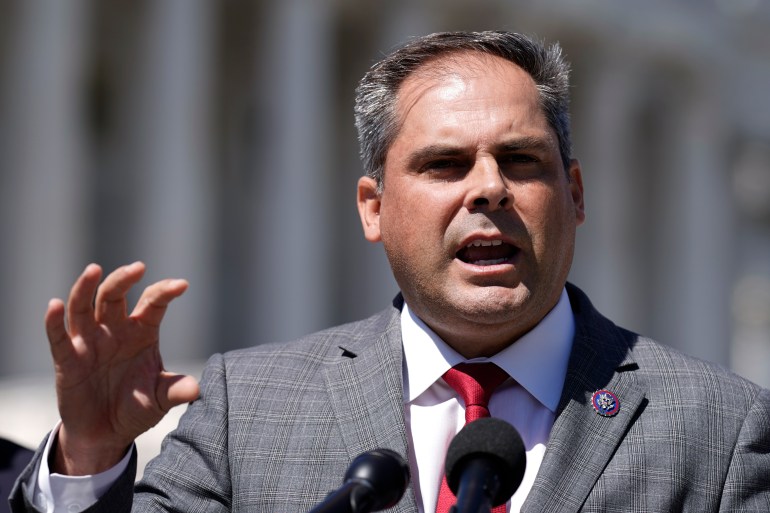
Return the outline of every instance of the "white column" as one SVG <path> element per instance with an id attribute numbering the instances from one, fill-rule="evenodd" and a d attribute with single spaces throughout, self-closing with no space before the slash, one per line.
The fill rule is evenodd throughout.
<path id="1" fill-rule="evenodd" d="M 3 25 L 12 32 L 3 38 L 7 41 L 5 68 L 1 70 L 0 97 L 3 115 L 0 119 L 0 240 L 0 274 L 2 281 L 0 294 L 0 373 L 21 373 L 34 370 L 50 371 L 51 363 L 43 325 L 43 317 L 48 299 L 54 296 L 65 297 L 72 281 L 82 268 L 84 256 L 88 250 L 86 204 L 89 191 L 83 148 L 82 84 L 84 67 L 84 45 L 88 24 L 86 5 L 81 1 L 34 1 L 17 2 L 12 10 L 17 16 Z"/>
<path id="2" fill-rule="evenodd" d="M 720 73 L 709 67 L 701 77 L 695 74 L 686 82 L 680 82 L 676 86 L 687 90 L 678 98 L 682 108 L 672 113 L 669 132 L 670 142 L 667 153 L 673 160 L 668 173 L 656 175 L 664 192 L 655 223 L 661 233 L 659 269 L 667 289 L 658 292 L 667 301 L 659 303 L 656 312 L 661 331 L 666 333 L 668 343 L 687 353 L 722 364 L 728 364 L 730 335 L 730 306 L 733 253 L 736 241 L 733 229 L 735 207 L 732 202 L 729 170 L 725 168 L 725 117 L 720 110 L 723 102 L 713 78 Z"/>
<path id="3" fill-rule="evenodd" d="M 212 333 L 214 292 L 212 286 L 212 276 L 215 271 L 212 244 L 214 229 L 212 182 L 215 172 L 212 168 L 210 86 L 214 73 L 212 62 L 213 32 L 213 4 L 204 0 L 169 0 L 148 3 L 139 55 L 146 60 L 140 62 L 129 99 L 136 111 L 130 136 L 141 155 L 124 155 L 136 176 L 135 190 L 136 256 L 146 262 L 148 270 L 144 284 L 165 277 L 187 278 L 190 283 L 189 291 L 169 308 L 162 333 L 161 348 L 166 362 L 206 356 Z"/>
<path id="4" fill-rule="evenodd" d="M 584 91 L 582 117 L 573 124 L 574 141 L 583 151 L 574 155 L 581 161 L 584 176 L 586 221 L 577 231 L 576 253 L 570 279 L 587 292 L 601 311 L 618 322 L 638 329 L 644 322 L 644 277 L 640 272 L 639 261 L 649 257 L 638 252 L 640 233 L 630 229 L 649 206 L 640 195 L 641 185 L 647 177 L 631 159 L 634 130 L 633 122 L 640 94 L 638 70 L 629 65 L 627 59 L 620 55 L 604 54 L 592 58 L 602 66 L 582 71 L 583 76 L 592 78 L 577 91 Z"/>
<path id="5" fill-rule="evenodd" d="M 732 299 L 732 316 L 733 326 L 731 354 L 731 367 L 740 374 L 765 387 L 770 387 L 770 172 L 770 143 L 760 142 L 762 135 L 756 135 L 757 141 L 744 140 L 732 150 L 737 152 L 730 165 L 733 184 L 733 193 L 740 218 L 738 233 L 737 256 L 733 259 L 735 271 Z M 756 102 L 757 97 L 751 94 L 746 100 Z M 768 128 L 766 137 L 770 137 L 770 126 Z M 740 122 L 744 122 L 746 118 L 740 118 Z"/>
<path id="6" fill-rule="evenodd" d="M 248 287 L 253 314 L 246 344 L 256 341 L 285 340 L 325 326 L 335 283 L 330 282 L 330 251 L 345 251 L 331 245 L 336 228 L 331 225 L 330 191 L 347 185 L 334 182 L 329 167 L 334 138 L 330 132 L 334 128 L 329 107 L 333 102 L 330 84 L 334 71 L 330 23 L 330 8 L 327 3 L 314 0 L 286 0 L 264 3 L 256 27 L 261 31 L 256 94 L 263 103 L 254 157 L 256 180 L 254 194 L 255 232 L 244 236 L 244 244 L 250 244 L 254 260 L 251 266 L 252 275 L 244 277 L 244 287 Z M 354 192 L 354 185 L 350 185 L 351 199 Z"/>

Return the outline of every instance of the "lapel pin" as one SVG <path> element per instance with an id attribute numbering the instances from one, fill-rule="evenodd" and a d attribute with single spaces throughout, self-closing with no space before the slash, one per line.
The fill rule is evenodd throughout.
<path id="1" fill-rule="evenodd" d="M 611 417 L 617 414 L 619 410 L 619 401 L 617 396 L 612 392 L 604 388 L 593 393 L 591 400 L 593 407 L 598 414 L 605 417 Z"/>

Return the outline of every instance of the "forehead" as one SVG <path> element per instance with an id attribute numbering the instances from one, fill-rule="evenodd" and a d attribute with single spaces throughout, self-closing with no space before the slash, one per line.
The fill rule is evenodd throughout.
<path id="1" fill-rule="evenodd" d="M 447 56 L 427 63 L 412 74 L 402 85 L 395 106 L 396 133 L 385 160 L 385 165 L 409 165 L 411 155 L 420 153 L 422 149 L 434 147 L 453 148 L 457 151 L 488 151 L 524 141 L 539 141 L 539 146 L 557 151 L 557 139 L 543 111 L 538 90 L 531 76 L 514 63 L 502 58 L 476 52 L 467 52 Z"/>
<path id="2" fill-rule="evenodd" d="M 399 128 L 418 103 L 443 103 L 462 100 L 482 88 L 487 95 L 493 95 L 498 98 L 511 97 L 517 102 L 526 103 L 539 107 L 539 95 L 536 84 L 530 75 L 519 66 L 501 57 L 474 51 L 463 51 L 440 56 L 429 61 L 418 68 L 402 82 L 397 94 L 396 103 L 396 120 Z"/>

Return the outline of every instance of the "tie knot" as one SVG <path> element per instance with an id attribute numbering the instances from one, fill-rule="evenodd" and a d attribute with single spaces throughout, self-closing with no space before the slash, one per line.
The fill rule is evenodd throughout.
<path id="1" fill-rule="evenodd" d="M 490 416 L 488 406 L 490 398 L 495 389 L 501 385 L 509 376 L 505 371 L 492 362 L 475 364 L 461 363 L 450 369 L 443 376 L 444 380 L 458 393 L 465 403 L 466 407 L 466 423 L 479 418 Z"/>

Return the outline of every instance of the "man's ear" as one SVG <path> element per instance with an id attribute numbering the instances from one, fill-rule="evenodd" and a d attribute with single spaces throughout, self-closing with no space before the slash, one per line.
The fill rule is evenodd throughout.
<path id="1" fill-rule="evenodd" d="M 381 199 L 378 190 L 377 182 L 372 178 L 368 176 L 363 176 L 358 180 L 357 195 L 357 202 L 359 214 L 366 239 L 371 242 L 377 242 L 381 241 L 380 223 L 380 215 Z"/>
<path id="2" fill-rule="evenodd" d="M 581 167 L 579 161 L 576 159 L 571 159 L 569 172 L 570 184 L 569 184 L 575 209 L 577 225 L 581 225 L 585 220 L 584 192 Z"/>

